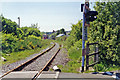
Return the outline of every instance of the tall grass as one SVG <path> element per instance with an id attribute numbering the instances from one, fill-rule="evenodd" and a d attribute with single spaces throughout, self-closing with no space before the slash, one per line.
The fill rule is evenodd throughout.
<path id="1" fill-rule="evenodd" d="M 82 56 L 82 41 L 80 40 L 79 41 L 75 42 L 75 44 L 73 46 L 71 46 L 68 48 L 68 47 L 66 47 L 67 46 L 67 43 L 68 41 L 67 42 L 63 42 L 63 41 L 62 42 L 60 41 L 61 43 L 63 42 L 64 45 L 65 47 L 64 48 L 67 48 L 68 51 L 67 54 L 68 54 L 68 57 L 71 60 L 64 66 L 63 65 L 58 65 L 59 68 L 62 70 L 62 72 L 70 72 L 70 73 L 72 72 L 72 73 L 79 73 L 80 70 L 79 70 L 81 65 L 81 60 L 82 60 L 82 57 L 81 56 Z M 58 39 L 58 41 L 63 39 Z M 63 38 L 64 39 L 64 38 Z"/>

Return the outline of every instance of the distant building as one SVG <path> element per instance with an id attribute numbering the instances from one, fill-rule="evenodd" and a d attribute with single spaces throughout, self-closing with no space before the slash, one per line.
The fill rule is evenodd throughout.
<path id="1" fill-rule="evenodd" d="M 48 35 L 47 34 L 43 34 L 43 39 L 48 39 Z"/>
<path id="2" fill-rule="evenodd" d="M 55 37 L 60 37 L 66 35 L 64 34 L 60 34 Z"/>

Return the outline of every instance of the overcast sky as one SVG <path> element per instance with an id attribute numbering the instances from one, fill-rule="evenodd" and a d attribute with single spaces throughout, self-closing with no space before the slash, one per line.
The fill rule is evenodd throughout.
<path id="1" fill-rule="evenodd" d="M 49 0 L 49 3 L 48 0 L 44 0 L 45 1 L 43 2 L 42 2 L 43 0 L 33 0 L 29 0 L 29 3 L 28 0 L 4 0 L 4 2 L 0 2 L 2 10 L 1 12 L 3 15 L 5 17 L 12 20 L 12 21 L 16 21 L 14 22 L 18 23 L 18 19 L 16 18 L 20 17 L 21 23 L 21 27 L 28 26 L 30 26 L 32 24 L 38 23 L 39 28 L 40 26 L 40 31 L 50 31 L 50 32 L 54 30 L 57 30 L 63 28 L 68 31 L 69 30 L 71 30 L 71 24 L 75 24 L 80 20 L 82 19 L 82 12 L 80 10 L 81 3 L 83 3 L 83 0 L 81 0 L 81 2 L 78 0 L 68 0 L 70 1 L 66 0 L 59 0 L 57 1 L 59 2 L 55 2 L 58 0 L 53 0 Z M 35 2 L 30 2 L 30 1 L 34 1 Z M 65 1 L 67 2 L 64 2 Z"/>

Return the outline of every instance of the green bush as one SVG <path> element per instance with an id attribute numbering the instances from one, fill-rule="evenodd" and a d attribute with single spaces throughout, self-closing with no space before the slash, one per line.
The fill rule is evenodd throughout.
<path id="1" fill-rule="evenodd" d="M 32 35 L 27 37 L 26 36 L 25 40 L 20 40 L 15 43 L 15 47 L 16 45 L 15 50 L 16 51 L 21 51 L 27 49 L 34 49 L 38 47 L 39 47 L 43 46 L 41 44 L 41 37 L 37 37 Z"/>
<path id="2" fill-rule="evenodd" d="M 28 49 L 28 50 L 30 49 L 34 49 L 40 47 L 40 48 L 45 45 L 47 44 L 47 42 L 43 44 L 42 45 L 41 33 L 38 28 L 32 27 L 26 27 L 18 28 L 17 23 L 12 21 L 12 20 L 5 18 L 1 15 L 0 18 L 2 19 L 2 23 L 1 27 L 2 25 L 2 30 L 0 30 L 0 35 L 3 35 L 1 36 L 0 37 L 0 51 L 1 49 L 3 53 L 9 53 L 22 51 Z"/>
<path id="3" fill-rule="evenodd" d="M 94 7 L 96 11 L 98 11 L 99 14 L 97 15 L 97 19 L 90 24 L 90 31 L 89 36 L 90 34 L 89 39 L 89 41 L 96 42 L 98 41 L 99 43 L 99 49 L 101 52 L 100 51 L 100 56 L 101 60 L 105 62 L 105 64 L 109 65 L 108 66 L 112 64 L 113 65 L 120 65 L 120 16 L 119 16 L 120 14 L 118 10 L 119 8 L 120 10 L 120 2 L 110 2 L 104 3 L 106 2 L 99 3 L 101 2 L 96 2 L 96 3 L 95 7 Z M 117 16 L 119 17 L 116 17 Z"/>
<path id="4" fill-rule="evenodd" d="M 3 34 L 2 39 L 2 44 L 1 42 L 2 46 L 2 52 L 4 53 L 8 53 L 21 51 L 27 49 L 34 49 L 38 47 L 39 47 L 43 46 L 41 44 L 42 39 L 41 41 L 41 37 L 37 37 L 32 35 L 25 38 L 24 40 L 17 38 L 17 36 L 13 36 L 12 34 Z"/>
<path id="5" fill-rule="evenodd" d="M 105 66 L 101 63 L 102 64 L 98 64 L 94 65 L 94 68 L 95 72 L 100 71 L 105 71 Z"/>
<path id="6" fill-rule="evenodd" d="M 16 43 L 18 39 L 19 38 L 17 38 L 11 34 L 3 34 L 2 37 L 2 44 L 1 42 L 2 46 L 2 52 L 5 53 L 10 53 L 15 50 L 14 49 L 15 44 L 13 43 Z"/>
<path id="7" fill-rule="evenodd" d="M 30 35 L 35 35 L 33 36 L 41 37 L 41 33 L 40 32 L 37 28 L 27 27 L 23 27 L 21 28 L 24 33 L 25 38 L 26 37 Z"/>
<path id="8" fill-rule="evenodd" d="M 67 49 L 67 50 L 72 46 L 74 45 L 75 41 L 74 37 L 72 36 L 70 36 L 66 39 L 65 46 Z"/>
<path id="9" fill-rule="evenodd" d="M 82 48 L 81 50 L 82 46 L 81 43 L 82 43 L 80 39 L 79 41 L 75 42 L 74 46 L 71 47 L 68 51 L 69 56 L 70 58 L 75 60 L 80 59 L 80 57 L 82 54 Z"/>
<path id="10" fill-rule="evenodd" d="M 80 41 L 78 40 L 82 39 L 82 21 L 80 19 L 80 22 L 79 20 L 77 24 L 72 24 L 72 28 L 71 26 L 72 29 L 70 33 L 70 35 L 66 40 L 65 44 L 67 49 L 68 49 L 72 46 L 74 46 L 75 42 Z"/>
<path id="11" fill-rule="evenodd" d="M 9 19 L 3 17 L 3 16 L 0 16 L 1 17 L 2 17 L 2 28 L 2 32 L 7 34 L 14 33 L 16 32 L 17 28 L 17 23 L 12 21 Z"/>
<path id="12" fill-rule="evenodd" d="M 16 33 L 15 31 L 15 36 L 16 34 L 17 38 L 24 39 L 24 35 L 23 37 L 24 33 L 21 28 L 17 28 Z"/>

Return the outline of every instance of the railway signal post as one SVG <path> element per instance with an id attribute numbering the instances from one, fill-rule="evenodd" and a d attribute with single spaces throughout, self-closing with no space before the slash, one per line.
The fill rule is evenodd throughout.
<path id="1" fill-rule="evenodd" d="M 98 15 L 98 12 L 96 11 L 90 11 L 89 5 L 89 1 L 87 0 L 85 0 L 85 4 L 81 4 L 81 12 L 83 12 L 83 19 L 82 32 L 82 68 L 81 72 L 84 72 L 84 61 L 86 53 L 85 46 L 85 42 L 87 39 L 87 27 L 88 27 L 90 22 L 95 21 L 93 20 L 97 19 L 96 15 Z"/>

